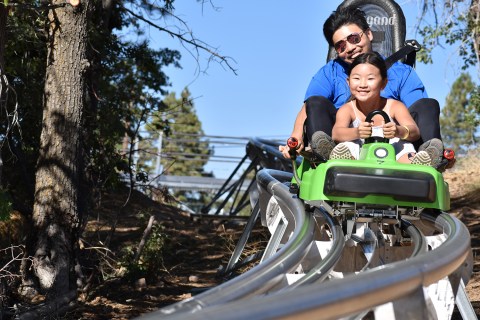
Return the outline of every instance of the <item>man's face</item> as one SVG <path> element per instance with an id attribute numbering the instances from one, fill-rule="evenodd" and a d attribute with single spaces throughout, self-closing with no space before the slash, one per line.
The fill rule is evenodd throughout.
<path id="1" fill-rule="evenodd" d="M 355 57 L 363 53 L 372 52 L 371 42 L 373 39 L 373 35 L 370 29 L 363 30 L 355 24 L 351 24 L 349 25 L 344 25 L 334 32 L 332 39 L 337 53 L 338 57 L 348 63 L 352 63 Z"/>

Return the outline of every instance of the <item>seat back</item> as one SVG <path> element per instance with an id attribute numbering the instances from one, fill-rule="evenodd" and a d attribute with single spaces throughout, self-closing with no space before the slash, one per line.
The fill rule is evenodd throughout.
<path id="1" fill-rule="evenodd" d="M 402 10 L 398 4 L 392 0 L 344 0 L 338 7 L 338 9 L 348 6 L 356 6 L 366 13 L 367 19 L 373 34 L 373 41 L 372 46 L 373 50 L 378 52 L 387 58 L 404 46 L 406 31 L 406 26 L 405 17 Z M 336 54 L 334 48 L 330 46 L 327 58 L 327 62 L 335 58 Z"/>

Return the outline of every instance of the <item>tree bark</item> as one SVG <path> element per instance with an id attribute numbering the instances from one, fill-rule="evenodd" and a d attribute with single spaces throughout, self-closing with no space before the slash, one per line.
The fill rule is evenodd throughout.
<path id="1" fill-rule="evenodd" d="M 0 4 L 0 67 L 2 71 L 2 75 L 3 75 L 4 67 L 4 57 L 6 38 L 6 24 L 7 20 L 8 8 L 3 5 L 5 4 L 1 3 Z"/>
<path id="2" fill-rule="evenodd" d="M 49 34 L 43 118 L 43 125 L 40 140 L 40 152 L 36 170 L 35 199 L 33 211 L 33 229 L 27 242 L 27 254 L 33 258 L 22 265 L 23 279 L 21 294 L 30 297 L 36 294 L 46 294 L 49 300 L 65 294 L 75 288 L 75 255 L 82 212 L 80 188 L 83 172 L 82 141 L 82 116 L 86 98 L 85 91 L 85 73 L 88 66 L 86 59 L 87 29 L 87 11 L 90 0 L 82 0 L 78 7 L 62 6 L 65 0 L 53 0 L 51 4 L 60 6 L 49 12 Z"/>
<path id="3" fill-rule="evenodd" d="M 470 9 L 471 13 L 470 11 L 473 26 L 472 31 L 472 38 L 475 55 L 477 59 L 477 73 L 480 73 L 480 33 L 478 29 L 479 29 L 480 17 L 480 4 L 479 0 L 472 0 L 471 2 Z"/>

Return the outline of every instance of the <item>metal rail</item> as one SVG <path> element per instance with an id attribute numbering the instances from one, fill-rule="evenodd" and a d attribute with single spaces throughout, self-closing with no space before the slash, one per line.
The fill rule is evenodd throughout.
<path id="1" fill-rule="evenodd" d="M 458 293 L 459 299 L 464 299 L 463 283 L 468 281 L 472 266 L 469 231 L 459 220 L 444 213 L 438 215 L 422 214 L 422 223 L 430 224 L 436 232 L 445 234 L 446 240 L 439 246 L 426 253 L 424 237 L 411 225 L 404 221 L 405 226 L 416 243 L 412 256 L 408 259 L 372 269 L 340 279 L 332 279 L 318 283 L 306 280 L 299 284 L 277 290 L 271 290 L 280 283 L 283 275 L 291 271 L 303 259 L 313 240 L 313 215 L 306 213 L 302 202 L 290 194 L 286 185 L 281 182 L 291 179 L 291 174 L 275 170 L 262 170 L 257 175 L 258 186 L 260 190 L 260 202 L 266 202 L 267 193 L 278 202 L 289 223 L 294 223 L 294 230 L 287 243 L 267 259 L 247 272 L 221 285 L 192 298 L 143 316 L 141 319 L 295 319 L 303 318 L 326 319 L 335 319 L 360 313 L 385 303 L 392 302 L 392 311 L 396 319 L 433 319 L 432 308 L 426 302 L 424 288 L 443 279 L 448 276 L 454 293 Z M 337 261 L 340 250 L 341 242 L 337 237 L 336 244 L 331 249 L 332 256 L 325 258 L 324 264 L 329 265 L 328 260 Z M 471 319 L 472 313 L 467 312 L 463 313 L 465 319 Z M 329 228 L 336 230 L 336 223 L 329 223 Z M 320 272 L 327 272 L 328 268 L 319 267 Z"/>
<path id="2" fill-rule="evenodd" d="M 257 138 L 251 138 L 246 146 L 246 154 L 210 201 L 201 208 L 201 213 L 208 213 L 218 215 L 227 205 L 230 206 L 228 215 L 236 215 L 245 207 L 250 204 L 252 209 L 256 200 L 254 196 L 256 190 L 256 186 L 253 182 L 248 181 L 247 177 L 257 173 L 260 170 L 265 168 L 281 170 L 287 172 L 291 172 L 292 168 L 291 161 L 284 158 L 278 148 L 281 142 Z M 242 172 L 240 172 L 247 160 L 251 161 L 247 168 Z M 250 202 L 245 195 L 250 195 Z M 233 178 L 240 175 L 238 179 Z M 251 183 L 246 187 L 247 182 Z M 299 164 L 302 159 L 298 159 Z"/>
<path id="3" fill-rule="evenodd" d="M 225 283 L 193 297 L 140 318 L 143 319 L 156 319 L 170 314 L 174 314 L 197 311 L 209 306 L 221 304 L 262 293 L 267 291 L 282 281 L 284 274 L 292 270 L 305 255 L 313 240 L 314 222 L 312 215 L 306 214 L 302 202 L 298 199 L 293 198 L 286 186 L 276 179 L 273 179 L 265 183 L 271 194 L 274 194 L 276 198 L 287 214 L 289 220 L 295 224 L 295 232 L 291 235 L 291 240 L 285 245 L 274 255 L 254 268 L 239 276 Z M 280 176 L 288 176 L 288 173 L 280 172 Z"/>

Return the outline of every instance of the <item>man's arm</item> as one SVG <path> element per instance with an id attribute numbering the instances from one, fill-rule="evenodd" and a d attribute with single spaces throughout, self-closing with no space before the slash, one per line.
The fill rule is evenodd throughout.
<path id="1" fill-rule="evenodd" d="M 297 153 L 299 153 L 304 148 L 303 139 L 303 128 L 306 117 L 305 102 L 297 115 L 296 119 L 294 123 L 294 127 L 291 136 L 292 137 L 296 138 L 298 141 Z M 279 146 L 279 150 L 281 151 L 285 158 L 290 158 L 289 149 L 288 145 L 284 145 L 286 146 Z"/>
<path id="2" fill-rule="evenodd" d="M 297 115 L 296 119 L 294 123 L 294 127 L 291 136 L 296 138 L 300 141 L 302 141 L 302 148 L 303 146 L 303 127 L 307 116 L 306 113 L 306 106 L 304 102 L 301 109 Z"/>

